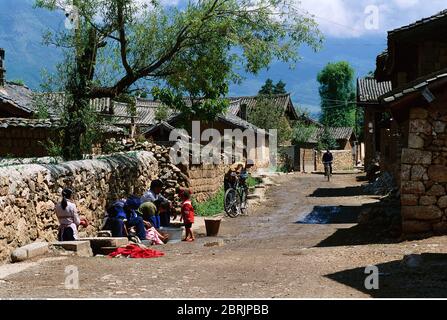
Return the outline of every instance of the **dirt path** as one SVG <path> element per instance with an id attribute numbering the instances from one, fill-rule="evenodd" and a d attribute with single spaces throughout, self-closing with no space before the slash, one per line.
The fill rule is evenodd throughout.
<path id="1" fill-rule="evenodd" d="M 325 182 L 322 176 L 296 174 L 274 178 L 279 185 L 269 188 L 266 201 L 248 216 L 223 221 L 220 232 L 226 244 L 219 247 L 205 247 L 204 244 L 213 240 L 202 236 L 194 244 L 184 243 L 160 247 L 167 255 L 162 258 L 145 260 L 71 257 L 64 259 L 46 259 L 20 272 L 6 277 L 0 281 L 0 298 L 18 297 L 23 298 L 43 297 L 134 298 L 239 298 L 243 297 L 260 298 L 297 298 L 304 297 L 321 298 L 384 297 L 447 297 L 447 240 L 446 236 L 414 242 L 394 243 L 390 241 L 380 242 L 355 224 L 362 205 L 377 202 L 374 197 L 363 194 L 355 175 L 336 175 L 331 183 Z M 432 253 L 424 257 L 428 261 L 433 261 L 422 268 L 409 270 L 399 263 L 407 253 Z M 365 268 L 369 265 L 377 265 L 381 273 L 379 290 L 368 291 L 364 288 Z M 68 290 L 64 288 L 65 269 L 70 264 L 79 269 L 80 290 Z"/>

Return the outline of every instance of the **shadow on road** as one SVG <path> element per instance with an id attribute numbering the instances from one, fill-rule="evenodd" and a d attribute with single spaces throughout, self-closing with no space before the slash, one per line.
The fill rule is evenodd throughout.
<path id="1" fill-rule="evenodd" d="M 398 230 L 394 234 L 393 232 L 396 227 L 388 220 L 375 220 L 371 223 L 362 224 L 358 224 L 359 216 L 362 212 L 367 211 L 373 208 L 377 208 L 377 204 L 365 204 L 361 206 L 315 206 L 311 212 L 298 221 L 297 224 L 355 224 L 354 226 L 346 228 L 340 228 L 330 236 L 319 243 L 315 247 L 329 247 L 359 245 L 395 243 L 401 242 L 398 238 L 400 234 Z M 395 210 L 394 215 L 399 215 L 399 208 L 387 207 L 387 213 L 391 215 L 393 210 Z M 379 214 L 377 219 L 383 219 Z"/>
<path id="2" fill-rule="evenodd" d="M 316 189 L 313 193 L 308 196 L 310 197 L 326 197 L 324 198 L 331 197 L 353 197 L 357 196 L 368 195 L 362 186 L 354 186 L 356 187 L 334 188 L 320 188 Z"/>
<path id="3" fill-rule="evenodd" d="M 410 269 L 403 264 L 401 260 L 397 260 L 377 265 L 379 272 L 379 290 L 369 290 L 365 288 L 365 279 L 371 274 L 365 274 L 365 267 L 347 270 L 327 275 L 325 277 L 358 290 L 375 298 L 447 298 L 447 254 L 438 254 L 426 253 L 421 255 L 423 261 L 420 267 Z"/>

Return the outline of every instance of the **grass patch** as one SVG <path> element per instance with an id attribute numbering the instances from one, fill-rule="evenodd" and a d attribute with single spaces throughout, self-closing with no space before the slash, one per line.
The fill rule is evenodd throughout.
<path id="1" fill-rule="evenodd" d="M 217 215 L 223 212 L 224 212 L 224 188 L 222 187 L 217 194 L 212 197 L 206 201 L 200 203 L 193 199 L 193 204 L 195 211 L 198 216 L 209 217 Z"/>
<path id="2" fill-rule="evenodd" d="M 251 188 L 256 186 L 262 183 L 262 179 L 258 177 L 255 178 L 251 176 L 249 176 L 249 177 L 246 182 L 247 182 L 248 187 Z"/>

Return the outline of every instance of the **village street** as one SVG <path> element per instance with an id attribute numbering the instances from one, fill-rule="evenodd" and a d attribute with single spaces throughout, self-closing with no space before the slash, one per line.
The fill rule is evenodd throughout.
<path id="1" fill-rule="evenodd" d="M 437 237 L 425 240 L 399 243 L 392 241 L 377 241 L 355 223 L 362 206 L 379 201 L 376 196 L 364 195 L 355 174 L 335 175 L 330 183 L 326 182 L 321 175 L 294 174 L 272 178 L 276 185 L 269 188 L 266 194 L 266 201 L 248 216 L 223 220 L 220 233 L 225 245 L 209 247 L 203 245 L 215 240 L 202 236 L 194 243 L 172 244 L 157 248 L 166 253 L 165 257 L 153 259 L 113 259 L 102 257 L 89 258 L 71 257 L 47 257 L 19 273 L 12 274 L 2 279 L 0 270 L 0 298 L 76 298 L 240 298 L 244 297 L 261 298 L 299 298 L 303 297 L 324 298 L 412 297 L 447 297 L 447 264 L 438 262 L 440 255 L 430 255 L 436 262 L 417 269 L 406 269 L 401 263 L 403 256 L 410 253 L 447 253 L 447 237 Z M 369 265 L 378 265 L 380 273 L 380 289 L 370 291 L 364 288 L 365 268 Z M 65 267 L 73 264 L 79 269 L 80 287 L 77 291 L 64 289 Z M 338 209 L 322 208 L 326 206 L 343 206 Z M 330 223 L 324 224 L 312 224 L 325 221 Z M 19 264 L 10 267 L 19 268 Z"/>

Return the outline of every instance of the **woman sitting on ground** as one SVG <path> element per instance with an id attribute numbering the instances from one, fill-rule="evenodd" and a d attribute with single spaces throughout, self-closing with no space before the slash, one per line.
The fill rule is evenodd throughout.
<path id="1" fill-rule="evenodd" d="M 55 211 L 60 225 L 58 232 L 58 241 L 73 241 L 78 239 L 78 227 L 81 225 L 85 227 L 88 225 L 86 218 L 80 219 L 78 211 L 76 205 L 70 201 L 74 192 L 70 189 L 67 188 L 62 191 L 62 201 L 56 205 Z"/>

